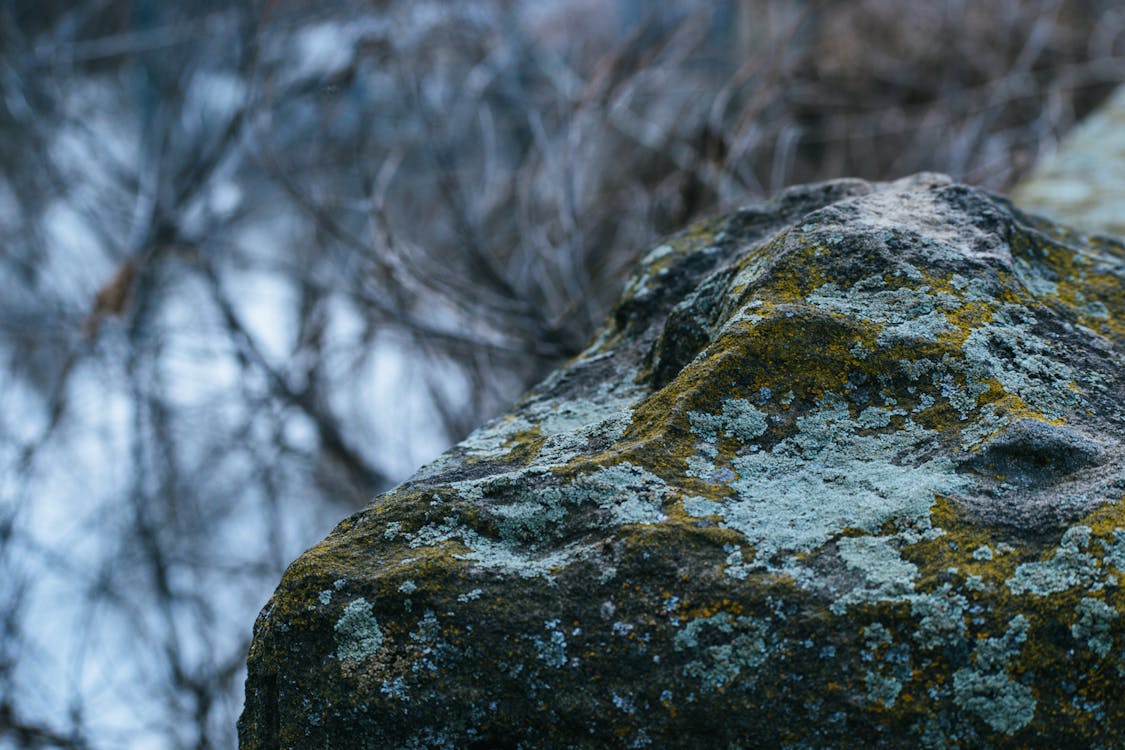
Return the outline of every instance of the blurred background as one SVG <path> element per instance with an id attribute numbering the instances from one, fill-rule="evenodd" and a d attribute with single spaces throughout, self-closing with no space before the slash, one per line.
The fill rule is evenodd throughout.
<path id="1" fill-rule="evenodd" d="M 698 217 L 764 197 L 789 184 L 846 176 L 887 179 L 926 169 L 1003 192 L 1125 78 L 1125 7 L 1117 0 L 523 0 L 378 0 L 314 3 L 297 0 L 0 0 L 0 748 L 232 748 L 252 622 L 290 561 L 353 512 L 488 419 L 582 346 L 612 304 L 632 263 L 658 237 Z"/>

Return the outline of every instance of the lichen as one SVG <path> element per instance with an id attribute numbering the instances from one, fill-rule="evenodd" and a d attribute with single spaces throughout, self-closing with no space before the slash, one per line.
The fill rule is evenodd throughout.
<path id="1" fill-rule="evenodd" d="M 954 700 L 958 706 L 977 715 L 994 730 L 1009 735 L 1030 723 L 1035 716 L 1036 700 L 1030 687 L 1012 679 L 1006 670 L 1011 662 L 1018 657 L 1020 646 L 1027 640 L 1028 624 L 1024 615 L 1016 615 L 1002 636 L 982 640 L 974 650 L 975 662 L 973 666 L 957 670 L 953 675 Z"/>
<path id="2" fill-rule="evenodd" d="M 919 648 L 932 650 L 945 646 L 960 648 L 965 644 L 965 613 L 970 604 L 964 595 L 954 592 L 951 585 L 947 583 L 935 591 L 909 597 L 912 617 L 916 619 L 917 625 L 913 638 Z"/>
<path id="3" fill-rule="evenodd" d="M 706 691 L 718 691 L 736 681 L 742 684 L 752 684 L 755 680 L 755 670 L 765 663 L 770 653 L 769 632 L 767 627 L 751 618 L 721 613 L 709 617 L 692 620 L 677 633 L 673 642 L 677 651 L 687 650 L 700 654 L 700 658 L 689 661 L 683 668 L 684 675 L 698 680 L 701 688 Z M 717 633 L 720 637 L 718 643 L 713 642 Z"/>
<path id="4" fill-rule="evenodd" d="M 907 419 L 895 433 L 872 436 L 861 434 L 865 427 L 852 417 L 846 400 L 829 392 L 813 412 L 796 419 L 796 433 L 775 445 L 771 451 L 731 457 L 728 464 L 735 478 L 727 483 L 733 493 L 721 500 L 723 524 L 737 531 L 756 548 L 759 564 L 794 572 L 794 554 L 814 549 L 845 528 L 873 532 L 894 520 L 924 524 L 935 493 L 952 493 L 964 486 L 950 461 L 944 458 L 920 460 L 911 466 L 908 456 L 921 452 L 933 434 Z M 716 466 L 700 456 L 696 461 L 708 475 Z M 786 555 L 788 562 L 770 563 L 776 555 Z M 810 497 L 818 498 L 815 504 L 808 503 Z"/>
<path id="5" fill-rule="evenodd" d="M 1089 544 L 1091 528 L 1079 525 L 1066 530 L 1049 560 L 1022 564 L 1016 569 L 1015 574 L 1008 582 L 1008 588 L 1015 594 L 1028 593 L 1042 597 L 1061 592 L 1080 586 L 1088 586 L 1098 574 L 1098 560 L 1086 551 Z"/>
<path id="6" fill-rule="evenodd" d="M 384 642 L 383 633 L 373 613 L 372 605 L 362 597 L 354 600 L 346 606 L 341 617 L 336 622 L 334 628 L 336 643 L 336 655 L 339 660 L 361 660 L 378 652 Z"/>
<path id="7" fill-rule="evenodd" d="M 693 430 L 701 439 L 711 442 L 718 440 L 720 435 L 738 440 L 742 444 L 747 444 L 767 431 L 767 415 L 757 409 L 745 399 L 730 399 L 724 402 L 722 414 L 716 415 L 694 412 L 688 412 Z"/>
<path id="8" fill-rule="evenodd" d="M 867 601 L 890 601 L 904 598 L 915 590 L 913 583 L 917 576 L 917 568 L 913 563 L 903 560 L 891 537 L 842 537 L 837 543 L 837 552 L 844 563 L 863 577 L 866 586 L 847 593 L 832 605 L 833 613 L 846 611 L 847 605 Z"/>
<path id="9" fill-rule="evenodd" d="M 1106 657 L 1111 651 L 1114 641 L 1112 630 L 1113 623 L 1120 617 L 1118 611 L 1100 599 L 1089 597 L 1083 597 L 1075 609 L 1079 619 L 1071 628 L 1071 632 L 1075 639 L 1083 642 L 1095 654 L 1100 657 Z"/>
<path id="10" fill-rule="evenodd" d="M 568 662 L 567 655 L 567 645 L 565 635 L 559 628 L 560 621 L 556 620 L 544 622 L 544 627 L 548 632 L 547 638 L 537 637 L 534 640 L 537 651 L 537 656 L 549 666 L 557 668 L 565 666 Z"/>

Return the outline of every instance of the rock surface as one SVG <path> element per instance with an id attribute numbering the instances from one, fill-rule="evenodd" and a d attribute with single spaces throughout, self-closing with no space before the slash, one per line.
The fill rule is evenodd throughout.
<path id="1" fill-rule="evenodd" d="M 603 330 L 586 351 L 526 396 L 510 414 L 486 425 L 295 561 L 256 624 L 240 737 L 243 750 L 286 748 L 928 747 L 1125 747 L 1125 454 L 1125 248 L 1024 215 L 1002 199 L 929 174 L 883 185 L 850 180 L 792 189 L 772 200 L 690 228 L 648 254 Z"/>

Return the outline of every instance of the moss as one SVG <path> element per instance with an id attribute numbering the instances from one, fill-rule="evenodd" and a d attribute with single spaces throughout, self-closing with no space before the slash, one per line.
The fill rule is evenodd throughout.
<path id="1" fill-rule="evenodd" d="M 524 466 L 528 465 L 536 458 L 546 439 L 540 427 L 536 425 L 529 429 L 516 432 L 507 438 L 502 448 L 507 451 L 502 460 L 508 463 Z"/>

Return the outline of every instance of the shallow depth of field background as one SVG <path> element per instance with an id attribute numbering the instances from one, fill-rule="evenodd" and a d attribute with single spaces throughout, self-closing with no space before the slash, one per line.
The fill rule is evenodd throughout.
<path id="1" fill-rule="evenodd" d="M 632 263 L 660 236 L 701 216 L 769 195 L 787 185 L 842 176 L 885 179 L 931 169 L 998 191 L 1009 186 L 1125 78 L 1125 7 L 1117 0 L 724 0 L 380 0 L 315 3 L 298 0 L 3 0 L 0 4 L 0 748 L 233 748 L 251 626 L 288 562 L 351 513 L 504 408 L 553 367 L 580 350 L 614 300 Z"/>

